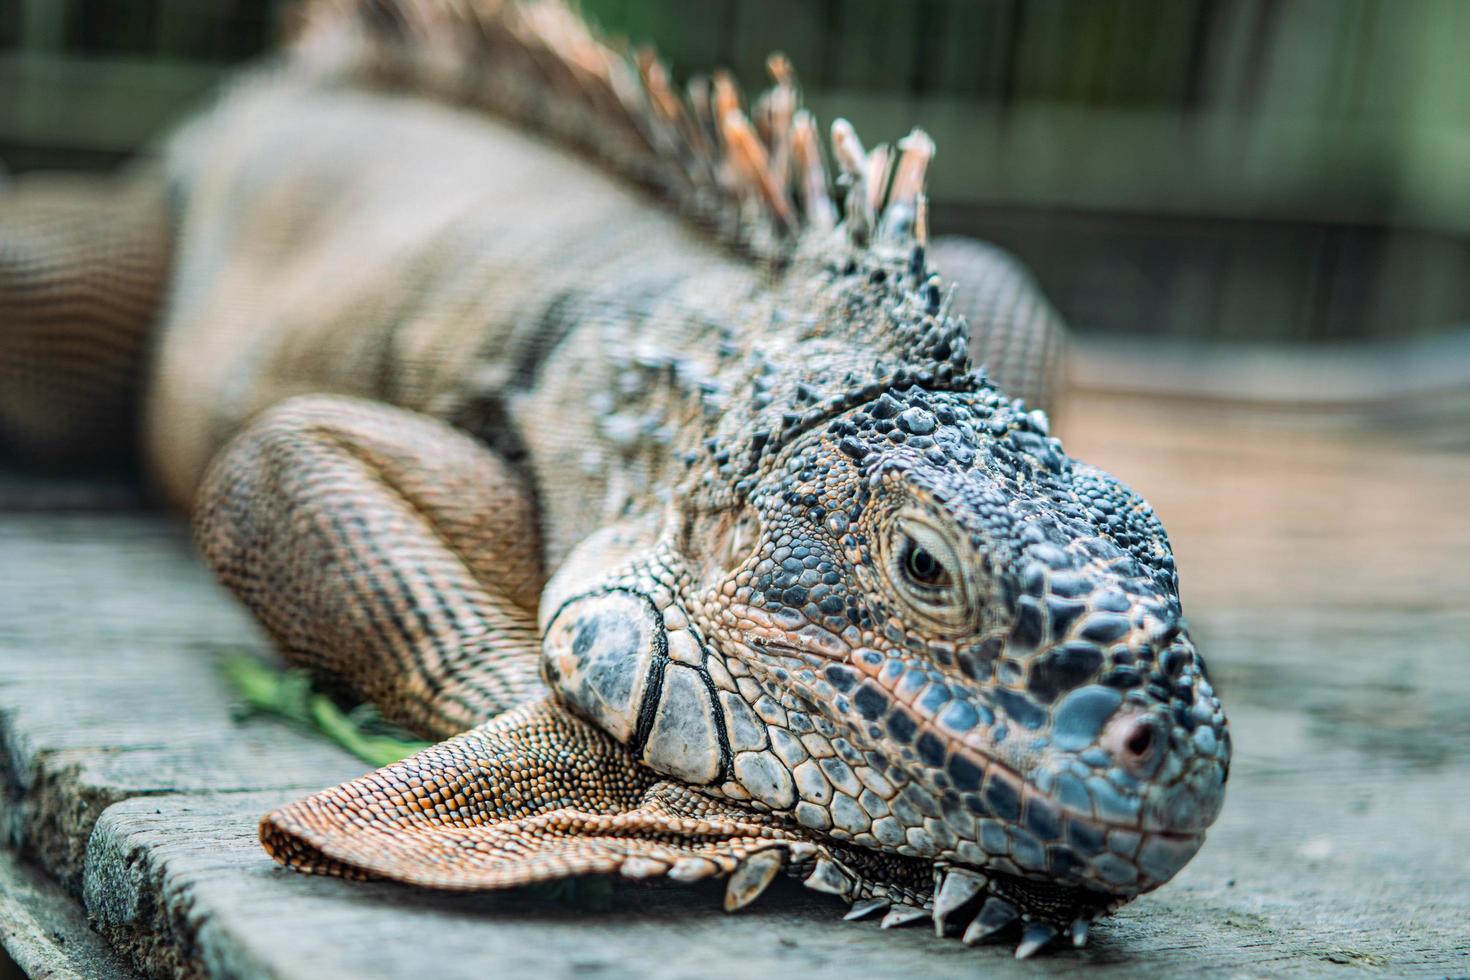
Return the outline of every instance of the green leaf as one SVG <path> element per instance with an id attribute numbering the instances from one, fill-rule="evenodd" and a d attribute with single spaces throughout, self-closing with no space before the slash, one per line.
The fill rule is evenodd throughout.
<path id="1" fill-rule="evenodd" d="M 243 702 L 239 717 L 261 714 L 281 718 L 300 728 L 325 737 L 364 761 L 378 767 L 389 765 L 426 748 L 433 743 L 417 739 L 384 721 L 375 706 L 362 704 L 346 713 L 328 696 L 316 690 L 307 671 L 273 668 L 249 654 L 235 653 L 223 657 L 221 667 L 228 682 Z"/>

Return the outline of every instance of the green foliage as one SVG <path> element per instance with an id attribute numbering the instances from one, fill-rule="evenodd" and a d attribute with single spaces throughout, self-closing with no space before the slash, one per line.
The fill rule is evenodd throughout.
<path id="1" fill-rule="evenodd" d="M 362 704 L 345 713 L 331 698 L 315 689 L 309 674 L 303 670 L 283 670 L 270 667 L 249 654 L 237 653 L 224 658 L 221 666 L 232 688 L 242 700 L 242 716 L 265 714 L 286 720 L 304 730 L 323 736 L 375 767 L 389 765 L 426 748 L 432 743 L 414 739 L 410 734 L 384 721 L 374 705 Z"/>

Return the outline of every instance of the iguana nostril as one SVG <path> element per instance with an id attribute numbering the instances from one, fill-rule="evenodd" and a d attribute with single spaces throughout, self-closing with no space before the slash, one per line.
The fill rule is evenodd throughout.
<path id="1" fill-rule="evenodd" d="M 1125 736 L 1123 740 L 1123 748 L 1135 763 L 1145 763 L 1151 753 L 1156 740 L 1155 729 L 1151 721 L 1145 717 L 1131 721 L 1131 729 Z"/>
<path id="2" fill-rule="evenodd" d="M 1117 762 L 1138 777 L 1144 778 L 1150 775 L 1162 756 L 1167 743 L 1159 722 L 1153 715 L 1125 709 L 1108 720 L 1101 739 L 1101 744 Z"/>

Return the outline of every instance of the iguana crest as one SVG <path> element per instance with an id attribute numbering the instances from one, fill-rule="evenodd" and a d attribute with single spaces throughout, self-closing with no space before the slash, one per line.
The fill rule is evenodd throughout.
<path id="1" fill-rule="evenodd" d="M 680 91 L 655 53 L 646 47 L 631 51 L 598 35 L 561 0 L 311 0 L 299 9 L 292 42 L 293 56 L 329 77 L 391 86 L 491 111 L 598 157 L 615 170 L 662 193 L 690 217 L 752 254 L 778 263 L 790 257 L 804 237 L 820 240 L 820 248 L 923 245 L 928 233 L 923 179 L 935 145 L 917 128 L 893 148 L 884 144 L 866 152 L 852 125 L 841 119 L 833 124 L 830 144 L 840 188 L 832 186 L 813 115 L 801 107 L 795 70 L 782 54 L 767 59 L 773 83 L 747 110 L 734 79 L 726 72 L 693 79 Z M 841 223 L 841 239 L 825 235 Z"/>

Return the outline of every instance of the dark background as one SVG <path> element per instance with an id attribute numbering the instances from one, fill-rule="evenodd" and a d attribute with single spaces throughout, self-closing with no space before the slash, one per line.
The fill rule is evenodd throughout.
<path id="1" fill-rule="evenodd" d="M 749 89 L 763 82 L 763 57 L 779 47 L 793 58 L 820 119 L 848 115 L 869 143 L 896 138 L 918 121 L 940 144 L 931 179 L 935 230 L 977 235 L 1015 250 L 1035 268 L 1049 293 L 1079 330 L 1211 340 L 1323 341 L 1417 337 L 1470 321 L 1470 2 L 1452 0 L 583 0 L 588 14 L 611 32 L 654 41 L 681 77 L 722 64 L 734 67 Z M 134 152 L 205 97 L 225 70 L 269 48 L 289 0 L 0 0 L 0 158 L 12 169 L 109 167 Z"/>

